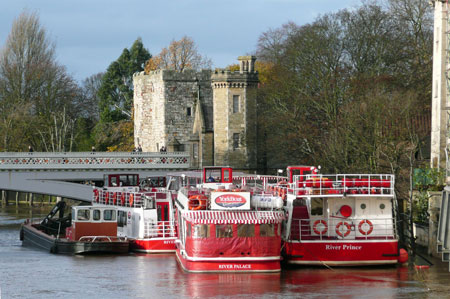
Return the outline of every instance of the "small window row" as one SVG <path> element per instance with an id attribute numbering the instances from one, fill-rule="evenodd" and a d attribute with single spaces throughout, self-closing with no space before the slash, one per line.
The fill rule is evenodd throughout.
<path id="1" fill-rule="evenodd" d="M 255 224 L 237 224 L 236 232 L 233 231 L 233 224 L 216 224 L 214 229 L 215 231 L 215 238 L 221 238 L 244 237 L 256 237 L 255 228 Z M 198 238 L 209 238 L 212 224 L 193 224 L 187 223 L 187 237 Z M 259 237 L 269 237 L 280 236 L 281 225 L 272 224 L 259 224 Z"/>
<path id="2" fill-rule="evenodd" d="M 76 220 L 79 221 L 102 221 L 100 220 L 109 221 L 115 221 L 116 219 L 116 210 L 112 210 L 108 209 L 104 210 L 96 209 L 90 210 L 92 209 L 78 209 L 76 215 Z"/>

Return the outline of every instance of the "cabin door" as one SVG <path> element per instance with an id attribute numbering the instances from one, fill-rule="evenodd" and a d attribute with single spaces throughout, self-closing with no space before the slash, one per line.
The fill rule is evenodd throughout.
<path id="1" fill-rule="evenodd" d="M 161 221 L 168 221 L 170 220 L 169 211 L 169 203 L 167 202 L 158 202 L 156 203 L 157 209 L 157 214 L 158 222 Z"/>

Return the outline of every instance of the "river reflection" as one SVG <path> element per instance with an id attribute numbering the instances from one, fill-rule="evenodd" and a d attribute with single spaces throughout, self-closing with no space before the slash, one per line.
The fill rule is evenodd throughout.
<path id="1" fill-rule="evenodd" d="M 1 298 L 166 298 L 218 298 L 222 297 L 243 298 L 278 298 L 282 297 L 323 298 L 439 298 L 446 297 L 450 294 L 448 266 L 436 260 L 436 265 L 427 270 L 417 270 L 412 267 L 336 268 L 287 267 L 277 274 L 198 274 L 186 273 L 178 266 L 175 256 L 170 254 L 151 255 L 141 254 L 133 254 L 117 256 L 73 256 L 55 255 L 22 246 L 19 237 L 20 224 L 28 217 L 41 217 L 46 214 L 46 210 L 35 210 L 9 208 L 0 209 L 0 276 Z"/>

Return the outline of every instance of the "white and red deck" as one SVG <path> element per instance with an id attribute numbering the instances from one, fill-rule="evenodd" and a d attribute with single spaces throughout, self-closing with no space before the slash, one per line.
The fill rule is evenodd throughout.
<path id="1" fill-rule="evenodd" d="M 272 186 L 272 190 L 285 196 L 287 217 L 283 234 L 285 259 L 288 263 L 308 265 L 352 266 L 394 264 L 398 262 L 399 255 L 394 199 L 394 176 L 390 175 L 319 175 L 316 168 L 306 167 L 289 167 L 288 172 L 289 181 L 282 185 Z M 294 170 L 299 171 L 297 175 L 291 174 Z"/>

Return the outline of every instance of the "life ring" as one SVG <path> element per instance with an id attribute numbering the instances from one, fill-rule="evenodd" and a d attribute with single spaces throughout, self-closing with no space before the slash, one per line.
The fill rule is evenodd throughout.
<path id="1" fill-rule="evenodd" d="M 206 209 L 207 205 L 207 201 L 208 197 L 202 194 L 198 194 L 200 195 L 193 195 L 189 197 L 188 209 L 191 210 L 201 210 Z"/>
<path id="2" fill-rule="evenodd" d="M 369 235 L 373 230 L 373 225 L 371 221 L 366 219 L 365 219 L 361 221 L 358 226 L 359 232 L 364 235 Z M 362 227 L 365 223 L 369 225 L 369 229 L 367 231 L 363 230 L 363 227 Z"/>
<path id="3" fill-rule="evenodd" d="M 336 229 L 335 230 L 337 235 L 339 235 L 341 237 L 345 237 L 349 235 L 351 231 L 351 226 L 346 222 L 340 222 L 336 225 Z M 347 230 L 343 233 L 339 228 L 344 225 L 345 226 Z"/>
<path id="4" fill-rule="evenodd" d="M 278 190 L 278 196 L 282 198 L 284 201 L 286 198 L 286 189 L 282 187 L 281 186 Z"/>
<path id="5" fill-rule="evenodd" d="M 131 208 L 133 206 L 134 198 L 134 194 L 130 194 L 129 199 L 129 204 Z"/>
<path id="6" fill-rule="evenodd" d="M 108 203 L 109 199 L 109 192 L 105 192 L 105 202 Z"/>
<path id="7" fill-rule="evenodd" d="M 98 189 L 94 189 L 93 193 L 94 191 L 94 198 L 97 203 L 99 202 L 99 193 Z"/>
<path id="8" fill-rule="evenodd" d="M 125 193 L 124 191 L 121 195 L 121 205 L 124 206 L 125 204 Z"/>
<path id="9" fill-rule="evenodd" d="M 313 229 L 315 233 L 319 235 L 323 235 L 327 233 L 328 229 L 327 222 L 324 220 L 316 220 L 313 225 Z M 321 224 L 323 225 L 323 229 L 321 231 L 318 229 L 318 225 Z"/>
<path id="10" fill-rule="evenodd" d="M 112 197 L 113 203 L 114 204 L 116 204 L 117 200 L 117 192 L 114 192 Z"/>

